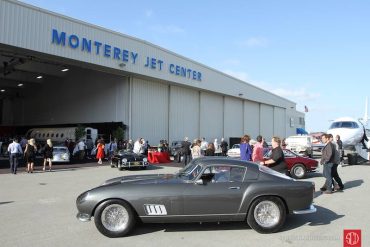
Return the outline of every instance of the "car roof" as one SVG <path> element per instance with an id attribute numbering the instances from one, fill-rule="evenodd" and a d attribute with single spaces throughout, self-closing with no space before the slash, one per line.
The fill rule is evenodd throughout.
<path id="1" fill-rule="evenodd" d="M 208 157 L 203 157 L 197 158 L 194 162 L 202 166 L 215 165 L 215 164 L 226 165 L 242 166 L 247 167 L 251 165 L 257 165 L 255 164 L 250 162 L 244 161 L 237 159 L 228 157 L 206 156 Z"/>

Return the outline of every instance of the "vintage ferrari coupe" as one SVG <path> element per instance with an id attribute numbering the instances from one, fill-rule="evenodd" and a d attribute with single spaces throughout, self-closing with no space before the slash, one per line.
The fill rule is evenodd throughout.
<path id="1" fill-rule="evenodd" d="M 93 217 L 97 228 L 102 234 L 108 237 L 119 237 L 127 235 L 134 227 L 138 221 L 146 223 L 212 222 L 233 221 L 245 221 L 256 231 L 262 233 L 270 233 L 278 231 L 283 227 L 287 214 L 303 214 L 316 212 L 316 208 L 312 205 L 315 186 L 312 182 L 297 181 L 263 166 L 252 163 L 228 158 L 207 157 L 194 160 L 176 174 L 152 175 L 134 175 L 115 178 L 105 181 L 102 185 L 87 191 L 78 196 L 76 203 L 78 211 L 77 218 L 82 221 L 89 221 Z"/>
<path id="2" fill-rule="evenodd" d="M 137 154 L 131 151 L 125 150 L 120 150 L 112 157 L 111 162 L 111 166 L 112 168 L 116 167 L 120 170 L 137 167 L 142 169 L 146 169 L 149 164 L 147 158 L 147 156 L 141 154 Z"/>

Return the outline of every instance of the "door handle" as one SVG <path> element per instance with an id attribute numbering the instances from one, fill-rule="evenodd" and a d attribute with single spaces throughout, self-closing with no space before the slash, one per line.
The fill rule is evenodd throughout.
<path id="1" fill-rule="evenodd" d="M 241 188 L 239 187 L 230 187 L 227 189 L 239 190 Z"/>

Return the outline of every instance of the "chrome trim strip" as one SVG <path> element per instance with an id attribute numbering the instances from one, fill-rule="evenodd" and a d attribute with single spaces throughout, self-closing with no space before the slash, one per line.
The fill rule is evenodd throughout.
<path id="1" fill-rule="evenodd" d="M 207 214 L 191 215 L 160 215 L 160 217 L 199 217 L 206 216 L 204 217 L 217 216 L 243 216 L 247 214 L 245 213 L 240 213 L 236 214 Z M 140 216 L 140 218 L 153 218 L 153 216 L 145 216 Z M 158 217 L 156 216 L 154 216 L 154 217 Z"/>
<path id="2" fill-rule="evenodd" d="M 314 213 L 318 210 L 311 204 L 309 208 L 308 209 L 298 210 L 293 210 L 293 214 L 305 214 Z"/>

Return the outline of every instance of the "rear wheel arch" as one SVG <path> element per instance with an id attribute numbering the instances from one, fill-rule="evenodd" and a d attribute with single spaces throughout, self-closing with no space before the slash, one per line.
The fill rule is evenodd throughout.
<path id="1" fill-rule="evenodd" d="M 284 204 L 285 210 L 286 208 L 286 213 L 289 214 L 289 209 L 285 199 L 282 197 L 278 195 L 272 194 L 268 194 L 264 195 L 260 195 L 253 198 L 250 202 L 248 206 L 247 213 L 248 214 L 250 209 L 253 202 L 262 197 L 276 197 L 280 199 Z"/>

